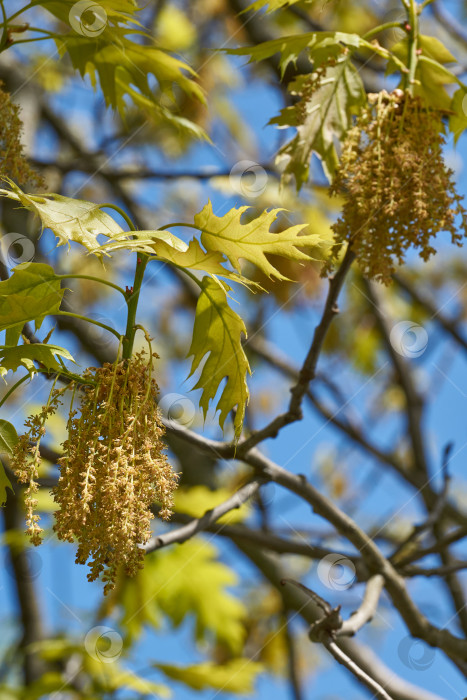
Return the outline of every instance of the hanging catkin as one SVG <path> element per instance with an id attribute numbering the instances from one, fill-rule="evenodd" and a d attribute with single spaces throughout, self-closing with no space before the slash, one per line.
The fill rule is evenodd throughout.
<path id="1" fill-rule="evenodd" d="M 369 103 L 347 134 L 339 167 L 331 187 L 331 194 L 345 195 L 345 202 L 341 216 L 333 227 L 337 244 L 335 251 L 345 242 L 350 242 L 363 272 L 368 276 L 389 283 L 396 266 L 404 261 L 406 251 L 412 246 L 419 249 L 421 258 L 426 260 L 434 253 L 433 238 L 441 231 L 449 231 L 453 243 L 460 244 L 467 230 L 467 214 L 455 189 L 452 171 L 446 168 L 443 157 L 444 129 L 440 113 L 424 105 L 421 99 L 401 90 L 396 90 L 389 94 L 385 91 L 369 95 Z M 455 222 L 457 214 L 461 217 L 462 234 L 457 232 Z"/>
<path id="2" fill-rule="evenodd" d="M 177 477 L 167 460 L 162 439 L 164 429 L 155 400 L 159 389 L 151 375 L 151 366 L 140 352 L 130 360 L 87 369 L 83 378 L 90 383 L 80 393 L 79 409 L 71 407 L 67 426 L 69 435 L 63 444 L 64 454 L 59 460 L 60 474 L 57 486 L 53 490 L 54 499 L 59 507 L 55 515 L 54 529 L 59 539 L 78 543 L 76 562 L 90 565 L 89 581 L 102 577 L 105 594 L 113 587 L 119 566 L 133 576 L 143 563 L 144 552 L 141 547 L 150 537 L 151 508 L 156 502 L 160 504 L 160 518 L 170 518 Z M 29 417 L 27 425 L 31 429 L 20 440 L 13 461 L 13 467 L 19 479 L 28 484 L 27 503 L 28 531 L 34 544 L 40 543 L 40 528 L 37 522 L 38 516 L 33 514 L 34 500 L 31 495 L 37 488 L 36 482 L 39 462 L 38 439 L 44 432 L 45 418 L 56 408 L 59 392 L 53 391 L 47 405 L 38 416 Z"/>

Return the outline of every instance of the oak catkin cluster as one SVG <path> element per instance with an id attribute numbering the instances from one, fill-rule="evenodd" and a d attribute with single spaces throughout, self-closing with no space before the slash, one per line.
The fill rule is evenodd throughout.
<path id="1" fill-rule="evenodd" d="M 83 380 L 91 382 L 80 391 L 75 387 L 67 426 L 68 436 L 63 444 L 64 454 L 59 460 L 60 476 L 53 493 L 57 507 L 54 529 L 59 539 L 78 543 L 76 562 L 83 564 L 89 561 L 90 571 L 87 578 L 92 581 L 100 577 L 105 583 L 104 594 L 111 590 L 120 567 L 130 576 L 143 566 L 144 552 L 141 546 L 150 538 L 151 508 L 157 501 L 160 505 L 159 516 L 166 520 L 170 517 L 177 477 L 167 460 L 162 439 L 164 429 L 155 401 L 158 389 L 144 356 L 142 352 L 129 360 L 86 370 Z M 37 467 L 18 464 L 15 459 L 16 474 L 24 481 L 37 471 Z M 33 520 L 33 542 L 38 543 L 39 534 L 37 520 Z M 79 400 L 79 407 L 73 406 Z"/>
<path id="2" fill-rule="evenodd" d="M 441 114 L 425 105 L 421 99 L 401 90 L 394 90 L 391 94 L 385 91 L 369 95 L 369 102 L 347 134 L 339 167 L 331 187 L 331 194 L 344 195 L 345 202 L 341 216 L 333 227 L 336 243 L 336 253 L 344 242 L 350 243 L 366 276 L 389 283 L 396 266 L 404 261 L 406 251 L 412 246 L 419 249 L 420 257 L 425 261 L 434 253 L 433 238 L 441 231 L 449 231 L 453 243 L 460 244 L 467 231 L 467 214 L 455 189 L 452 170 L 447 169 L 443 159 L 444 129 Z M 457 232 L 455 222 L 457 214 L 461 219 L 462 234 Z"/>
<path id="3" fill-rule="evenodd" d="M 2 83 L 0 83 L 0 177 L 8 177 L 20 184 L 30 184 L 34 186 L 39 186 L 42 180 L 38 173 L 33 170 L 29 164 L 24 153 L 21 138 L 23 127 L 19 114 L 19 107 L 12 102 L 10 94 L 2 89 Z"/>
<path id="4" fill-rule="evenodd" d="M 38 483 L 39 471 L 41 464 L 40 446 L 41 440 L 46 431 L 45 426 L 46 421 L 57 409 L 61 402 L 60 397 L 63 391 L 55 390 L 55 382 L 47 402 L 38 414 L 30 415 L 25 422 L 26 432 L 20 436 L 18 442 L 14 448 L 11 463 L 11 467 L 19 482 L 27 485 L 24 494 L 24 502 L 26 514 L 26 532 L 32 544 L 39 545 L 42 540 L 42 529 L 38 523 L 40 517 L 35 511 L 38 502 L 34 495 L 39 489 Z"/>

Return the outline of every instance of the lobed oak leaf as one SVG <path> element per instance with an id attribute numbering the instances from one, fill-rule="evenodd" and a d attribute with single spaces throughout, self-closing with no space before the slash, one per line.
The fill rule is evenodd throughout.
<path id="1" fill-rule="evenodd" d="M 29 195 L 25 193 L 17 186 L 9 180 L 11 190 L 0 189 L 0 194 L 14 200 L 18 201 L 27 209 L 39 216 L 43 229 L 48 228 L 59 238 L 58 246 L 69 244 L 71 240 L 82 245 L 90 252 L 101 258 L 102 254 L 101 247 L 97 240 L 97 236 L 101 234 L 111 237 L 123 232 L 121 226 L 108 214 L 102 210 L 101 205 L 88 201 L 71 198 L 56 194 L 45 194 Z"/>
<path id="2" fill-rule="evenodd" d="M 246 375 L 251 372 L 241 341 L 241 335 L 246 335 L 246 328 L 242 318 L 230 308 L 227 302 L 227 295 L 223 286 L 209 277 L 204 277 L 201 283 L 201 293 L 197 303 L 192 341 L 188 354 L 193 356 L 190 376 L 194 373 L 205 356 L 208 355 L 195 388 L 203 388 L 200 404 L 206 417 L 210 402 L 215 396 L 222 381 L 227 379 L 216 408 L 220 410 L 219 423 L 222 428 L 230 411 L 237 405 L 234 426 L 236 439 L 240 436 L 249 395 L 246 379 Z"/>
<path id="3" fill-rule="evenodd" d="M 0 331 L 2 330 L 16 327 L 16 331 L 13 335 L 17 337 L 18 326 L 22 326 L 29 321 L 35 321 L 36 329 L 39 328 L 45 316 L 58 312 L 62 299 L 65 290 L 61 288 L 59 279 L 50 265 L 39 263 L 23 263 L 15 267 L 12 276 L 8 279 L 0 282 Z M 11 336 L 9 340 L 15 340 Z"/>
<path id="4" fill-rule="evenodd" d="M 220 218 L 213 213 L 211 201 L 194 218 L 195 223 L 201 232 L 201 241 L 207 251 L 217 251 L 223 253 L 229 260 L 236 270 L 240 271 L 239 257 L 254 264 L 269 277 L 273 276 L 280 280 L 286 279 L 270 262 L 266 257 L 266 253 L 278 255 L 291 260 L 311 260 L 310 256 L 302 252 L 299 248 L 317 245 L 323 241 L 318 234 L 300 236 L 299 233 L 305 228 L 306 224 L 296 225 L 276 233 L 270 231 L 270 227 L 275 221 L 279 212 L 284 209 L 275 209 L 263 212 L 257 217 L 246 223 L 241 222 L 242 215 L 251 207 L 245 206 L 231 210 Z"/>
<path id="5" fill-rule="evenodd" d="M 12 347 L 0 347 L 0 377 L 10 370 L 14 372 L 21 366 L 24 366 L 31 375 L 36 371 L 35 362 L 40 363 L 46 370 L 59 372 L 63 367 L 56 358 L 61 357 L 67 360 L 74 362 L 72 355 L 64 348 L 50 344 L 33 343 Z"/>

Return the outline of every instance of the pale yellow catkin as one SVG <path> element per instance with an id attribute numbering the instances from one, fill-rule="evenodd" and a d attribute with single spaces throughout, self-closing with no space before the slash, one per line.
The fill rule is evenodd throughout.
<path id="1" fill-rule="evenodd" d="M 63 444 L 64 454 L 59 460 L 60 476 L 53 493 L 57 507 L 54 529 L 59 539 L 78 543 L 76 562 L 90 565 L 89 581 L 100 578 L 105 582 L 104 593 L 112 589 L 119 569 L 132 576 L 143 566 L 144 552 L 141 545 L 147 542 L 151 534 L 152 505 L 160 504 L 159 516 L 165 520 L 170 517 L 177 480 L 164 452 L 165 446 L 162 439 L 165 430 L 155 401 L 159 389 L 151 375 L 151 366 L 144 360 L 144 353 L 138 353 L 130 360 L 86 370 L 84 378 L 95 385 L 86 385 L 82 392 L 74 391 L 74 397 L 80 394 L 78 410 L 71 405 L 67 427 L 69 435 Z M 29 483 L 30 494 L 37 490 L 38 451 L 29 445 L 35 444 L 44 424 L 44 412 L 27 420 L 29 431 L 20 440 L 12 465 L 18 478 Z M 28 493 L 28 530 L 35 545 L 41 540 L 31 497 Z M 52 400 L 50 410 L 56 410 Z"/>
<path id="2" fill-rule="evenodd" d="M 349 243 L 356 254 L 361 269 L 365 275 L 389 284 L 397 265 L 403 263 L 407 250 L 412 246 L 419 250 L 420 257 L 425 261 L 434 253 L 433 238 L 441 231 L 449 232 L 453 243 L 460 244 L 467 231 L 467 214 L 455 189 L 452 171 L 446 168 L 443 157 L 444 129 L 441 114 L 423 103 L 422 99 L 401 90 L 396 90 L 391 93 L 385 91 L 369 95 L 369 102 L 347 134 L 343 147 L 340 164 L 331 187 L 331 194 L 343 195 L 345 199 L 342 214 L 333 227 L 336 243 L 334 250 L 335 257 L 343 243 Z M 458 233 L 454 220 L 459 214 L 462 233 Z"/>

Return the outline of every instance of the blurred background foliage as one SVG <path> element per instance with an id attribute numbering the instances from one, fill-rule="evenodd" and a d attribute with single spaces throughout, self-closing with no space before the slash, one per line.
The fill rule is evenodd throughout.
<path id="1" fill-rule="evenodd" d="M 142 229 L 156 229 L 169 221 L 190 221 L 210 197 L 219 216 L 233 206 L 251 205 L 251 216 L 269 207 L 284 207 L 279 227 L 306 222 L 310 232 L 329 236 L 341 202 L 329 198 L 320 162 L 312 160 L 310 180 L 298 196 L 294 187 L 280 187 L 274 156 L 294 133 L 265 125 L 292 99 L 286 88 L 295 75 L 312 69 L 302 57 L 280 82 L 277 57 L 253 65 L 216 49 L 256 44 L 273 38 L 317 30 L 365 33 L 377 24 L 404 18 L 401 2 L 329 0 L 257 2 L 250 12 L 244 0 L 153 0 L 137 14 L 149 34 L 137 39 L 143 53 L 160 46 L 198 73 L 173 92 L 149 79 L 136 99 L 129 82 L 126 93 L 112 99 L 109 86 L 93 91 L 86 56 L 70 43 L 64 3 L 37 3 L 54 8 L 32 7 L 25 20 L 65 37 L 60 56 L 53 39 L 21 44 L 22 32 L 13 35 L 14 45 L 0 56 L 0 79 L 20 107 L 25 153 L 44 182 L 44 190 L 122 206 Z M 229 535 L 228 525 L 286 536 L 294 541 L 339 549 L 342 539 L 289 494 L 269 485 L 254 501 L 226 518 L 219 538 L 208 533 L 148 556 L 145 567 L 135 579 L 121 578 L 114 592 L 103 601 L 98 585 L 85 582 L 85 572 L 72 564 L 71 546 L 55 542 L 51 529 L 42 550 L 31 550 L 22 535 L 23 519 L 16 486 L 4 512 L 5 567 L 2 576 L 1 698 L 88 698 L 164 696 L 213 698 L 253 692 L 255 697 L 333 698 L 368 697 L 307 640 L 305 623 L 286 607 L 280 588 L 270 581 L 242 540 Z M 418 477 L 411 450 L 406 398 L 397 369 L 391 361 L 371 297 L 357 269 L 350 274 L 339 317 L 327 336 L 318 376 L 308 394 L 304 420 L 264 447 L 277 462 L 306 475 L 371 533 L 385 551 L 401 544 L 424 513 L 424 503 L 413 494 Z M 381 305 L 390 324 L 406 319 L 428 332 L 427 350 L 408 363 L 424 405 L 423 431 L 435 490 L 441 485 L 439 470 L 446 443 L 456 442 L 451 467 L 450 498 L 461 510 L 467 501 L 463 449 L 465 435 L 466 255 L 440 239 L 439 253 L 426 265 L 412 255 L 391 286 L 380 290 Z M 320 277 L 320 264 L 270 260 L 291 282 L 273 283 L 258 272 L 246 270 L 264 289 L 253 295 L 240 292 L 240 306 L 250 334 L 245 346 L 254 371 L 245 429 L 254 430 L 278 413 L 288 400 L 290 382 L 306 353 L 329 283 Z M 197 291 L 171 268 L 160 266 L 147 277 L 141 308 L 142 321 L 149 329 L 159 356 L 156 376 L 163 396 L 174 395 L 167 418 L 192 428 L 215 438 L 222 437 L 213 414 L 204 423 L 197 407 L 198 394 L 189 391 L 187 354 Z M 181 474 L 174 522 L 185 522 L 183 515 L 198 516 L 226 499 L 251 473 L 245 464 L 208 457 L 175 437 L 168 436 L 170 460 Z M 37 220 L 4 199 L 1 210 L 2 234 L 16 232 L 32 241 L 34 262 L 49 261 L 59 273 L 83 273 L 131 285 L 134 258 L 123 251 L 104 264 L 74 248 L 56 250 L 50 231 L 40 237 Z M 443 696 L 452 697 L 440 677 L 460 689 L 459 674 L 440 658 L 423 674 L 396 654 L 404 633 L 385 599 L 382 613 L 363 635 L 397 673 Z M 57 318 L 53 341 L 70 347 L 82 368 L 114 359 L 115 339 L 72 319 Z M 73 280 L 65 297 L 67 307 L 121 328 L 122 312 L 112 297 L 85 280 Z M 319 583 L 313 558 L 282 553 L 279 567 L 290 577 L 301 578 L 349 612 L 360 602 L 358 584 L 343 594 Z M 450 582 L 436 577 L 413 583 L 425 609 L 438 622 L 452 616 L 458 604 Z M 467 41 L 454 8 L 455 28 L 437 7 L 424 15 L 423 31 L 444 41 L 467 71 Z M 44 522 L 49 525 L 53 502 L 48 492 L 65 428 L 65 414 L 53 418 L 48 436 L 39 502 Z M 40 377 L 17 393 L 7 415 L 17 426 L 44 401 L 48 381 Z M 356 64 L 368 92 L 393 85 L 379 57 L 361 53 Z M 465 195 L 464 166 L 465 142 L 462 137 L 456 151 L 448 141 L 446 155 Z M 21 240 L 3 252 L 3 277 L 25 254 Z M 389 48 L 401 39 L 402 30 L 389 29 L 379 40 Z M 101 626 L 113 631 L 91 639 L 86 635 Z M 54 327 L 47 319 L 38 336 L 42 338 Z M 22 3 L 4 0 L 7 14 Z M 245 160 L 251 165 L 232 173 L 232 168 Z M 452 625 L 466 626 L 465 612 Z M 156 521 L 156 533 L 167 527 Z"/>

